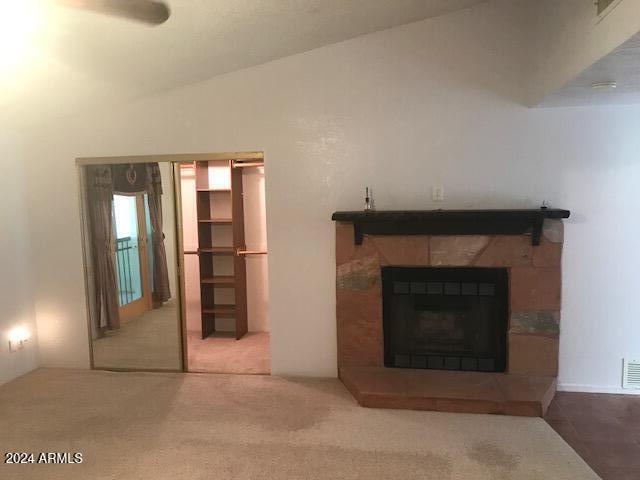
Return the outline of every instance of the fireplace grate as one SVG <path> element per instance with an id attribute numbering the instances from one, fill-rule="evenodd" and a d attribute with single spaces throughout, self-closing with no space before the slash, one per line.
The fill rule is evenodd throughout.
<path id="1" fill-rule="evenodd" d="M 416 267 L 382 267 L 384 363 L 386 367 L 493 372 L 506 371 L 506 336 L 508 317 L 508 271 L 502 268 Z"/>
<path id="2" fill-rule="evenodd" d="M 494 296 L 496 293 L 496 285 L 493 283 L 471 283 L 449 282 L 411 282 L 395 281 L 393 285 L 393 293 L 397 295 L 418 295 L 422 294 L 431 295 L 444 295 L 455 296 L 459 295 L 466 296 Z"/>
<path id="3" fill-rule="evenodd" d="M 484 358 L 457 356 L 427 355 L 404 354 L 396 353 L 394 356 L 394 367 L 403 368 L 418 368 L 425 369 L 454 370 L 475 371 L 492 372 L 496 370 L 495 360 L 492 358 Z"/>

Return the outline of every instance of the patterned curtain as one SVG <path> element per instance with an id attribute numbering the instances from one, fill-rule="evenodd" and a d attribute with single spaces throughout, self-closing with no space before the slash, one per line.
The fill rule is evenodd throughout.
<path id="1" fill-rule="evenodd" d="M 153 267 L 153 297 L 154 305 L 158 306 L 171 298 L 165 246 L 164 240 L 165 236 L 163 232 L 163 216 L 161 198 L 162 193 L 161 175 L 159 167 L 157 163 L 146 163 L 146 170 L 148 202 L 152 231 L 152 250 L 154 258 Z"/>
<path id="2" fill-rule="evenodd" d="M 96 325 L 99 334 L 103 334 L 105 329 L 118 329 L 120 325 L 117 282 L 115 260 L 115 245 L 112 210 L 113 191 L 111 170 L 109 166 L 88 166 L 87 170 L 88 202 L 92 254 L 94 269 L 96 317 Z"/>
<path id="3" fill-rule="evenodd" d="M 152 294 L 154 307 L 158 307 L 171 298 L 166 254 L 163 229 L 163 216 L 161 198 L 162 192 L 161 174 L 158 163 L 119 164 L 111 166 L 113 191 L 119 194 L 133 194 L 146 192 L 147 194 L 152 233 L 151 238 L 151 255 L 153 255 Z"/>
<path id="4" fill-rule="evenodd" d="M 96 318 L 96 326 L 100 336 L 108 329 L 120 328 L 114 230 L 112 206 L 114 193 L 132 194 L 147 192 L 152 234 L 151 243 L 151 254 L 153 255 L 152 292 L 154 308 L 171 299 L 169 279 L 163 229 L 163 216 L 161 198 L 162 194 L 161 173 L 157 163 L 146 163 L 142 164 L 87 166 L 88 203 L 92 256 L 94 267 Z"/>

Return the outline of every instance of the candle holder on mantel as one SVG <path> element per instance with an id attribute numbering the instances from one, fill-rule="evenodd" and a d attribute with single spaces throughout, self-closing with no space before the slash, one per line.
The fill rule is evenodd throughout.
<path id="1" fill-rule="evenodd" d="M 365 191 L 365 198 L 364 211 L 367 212 L 371 212 L 375 210 L 374 203 L 372 195 L 372 191 L 373 190 L 366 186 Z"/>

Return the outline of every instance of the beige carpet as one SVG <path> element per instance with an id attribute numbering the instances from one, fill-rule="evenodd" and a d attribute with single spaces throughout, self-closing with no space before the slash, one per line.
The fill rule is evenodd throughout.
<path id="1" fill-rule="evenodd" d="M 359 407 L 337 380 L 295 380 L 266 376 L 240 376 L 203 374 L 127 373 L 41 369 L 0 387 L 0 451 L 82 451 L 85 461 L 79 465 L 0 465 L 0 479 L 99 479 L 359 479 L 368 480 L 455 479 L 580 480 L 597 478 L 585 463 L 542 419 L 534 418 L 368 409 Z"/>
<path id="2" fill-rule="evenodd" d="M 245 374 L 270 374 L 270 366 L 269 332 L 250 332 L 243 336 L 240 340 L 236 340 L 232 333 L 225 337 L 219 334 L 202 339 L 199 332 L 190 331 L 187 336 L 188 368 L 189 372 L 199 372 Z"/>
<path id="3" fill-rule="evenodd" d="M 179 319 L 176 302 L 171 300 L 158 309 L 150 310 L 139 317 L 122 324 L 120 329 L 107 332 L 107 337 L 93 340 L 94 367 L 100 368 L 156 369 L 173 370 L 181 370 L 179 323 Z"/>

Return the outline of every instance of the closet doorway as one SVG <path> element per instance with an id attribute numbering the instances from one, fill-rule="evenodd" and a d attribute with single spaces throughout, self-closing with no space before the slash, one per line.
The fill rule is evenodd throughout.
<path id="1" fill-rule="evenodd" d="M 177 163 L 175 168 L 176 188 L 180 202 L 181 255 L 184 268 L 186 362 L 188 371 L 199 372 L 247 374 L 270 374 L 267 264 L 268 260 L 266 224 L 264 159 L 261 152 L 248 152 L 239 154 L 219 155 L 214 158 Z"/>
<path id="2" fill-rule="evenodd" d="M 112 370 L 149 370 L 247 374 L 270 374 L 264 158 L 261 152 L 221 154 L 166 155 L 92 158 L 79 159 L 85 274 L 92 368 Z"/>

